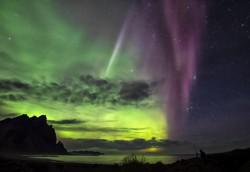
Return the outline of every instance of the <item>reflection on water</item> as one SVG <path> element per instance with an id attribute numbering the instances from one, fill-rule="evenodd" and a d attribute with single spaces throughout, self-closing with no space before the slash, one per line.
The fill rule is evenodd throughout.
<path id="1" fill-rule="evenodd" d="M 77 163 L 96 164 L 108 164 L 121 163 L 121 162 L 126 155 L 108 155 L 92 156 L 88 156 L 70 155 L 59 155 L 57 156 L 32 156 L 32 158 L 41 159 L 46 159 L 55 161 L 72 162 Z M 144 156 L 146 160 L 146 162 L 151 163 L 161 162 L 165 164 L 170 164 L 181 158 L 178 158 L 174 156 L 156 155 L 146 155 L 148 156 Z M 142 157 L 138 156 L 138 160 L 139 159 Z M 182 158 L 188 158 L 186 157 L 180 157 Z"/>

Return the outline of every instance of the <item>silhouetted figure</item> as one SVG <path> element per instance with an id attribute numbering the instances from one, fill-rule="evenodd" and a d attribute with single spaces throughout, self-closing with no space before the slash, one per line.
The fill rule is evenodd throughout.
<path id="1" fill-rule="evenodd" d="M 200 156 L 201 160 L 202 160 L 206 161 L 206 157 L 207 157 L 205 152 L 204 151 L 200 149 Z"/>

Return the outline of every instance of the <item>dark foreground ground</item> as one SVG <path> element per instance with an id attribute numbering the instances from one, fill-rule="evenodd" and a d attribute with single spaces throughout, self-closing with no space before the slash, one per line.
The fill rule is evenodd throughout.
<path id="1" fill-rule="evenodd" d="M 155 164 L 135 163 L 130 163 L 123 165 L 95 165 L 85 164 L 67 163 L 37 160 L 25 159 L 17 159 L 0 157 L 0 172 L 250 172 L 250 149 L 246 149 L 244 150 L 237 150 L 230 152 L 218 154 L 208 155 L 203 156 L 200 158 L 193 158 L 193 159 L 177 161 L 178 162 L 168 165 L 164 165 L 160 163 Z"/>

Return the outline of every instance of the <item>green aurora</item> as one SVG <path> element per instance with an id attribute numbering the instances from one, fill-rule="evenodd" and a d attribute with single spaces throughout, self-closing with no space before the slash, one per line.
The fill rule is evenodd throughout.
<path id="1" fill-rule="evenodd" d="M 59 138 L 66 138 L 79 139 L 83 138 L 94 139 L 121 140 L 130 140 L 140 138 L 149 140 L 154 137 L 158 139 L 163 139 L 167 138 L 167 131 L 165 115 L 161 110 L 157 98 L 152 94 L 133 100 L 121 98 L 121 92 L 124 82 L 133 84 L 137 79 L 133 69 L 136 69 L 136 62 L 133 57 L 135 54 L 133 48 L 124 48 L 117 59 L 114 63 L 106 80 L 101 80 L 100 77 L 105 71 L 114 46 L 114 40 L 102 39 L 105 37 L 91 35 L 84 27 L 79 27 L 68 20 L 62 15 L 58 9 L 58 4 L 53 0 L 0 0 L 0 77 L 1 81 L 0 86 L 0 111 L 3 117 L 10 115 L 29 114 L 30 116 L 45 114 L 50 122 L 56 129 Z M 81 82 L 80 77 L 92 75 L 91 80 L 95 82 L 100 81 L 111 87 L 105 89 L 98 84 L 89 83 L 85 81 Z"/>

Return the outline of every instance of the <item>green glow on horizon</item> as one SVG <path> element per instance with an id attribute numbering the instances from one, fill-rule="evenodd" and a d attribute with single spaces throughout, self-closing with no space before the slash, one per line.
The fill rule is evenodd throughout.
<path id="1" fill-rule="evenodd" d="M 166 133 L 166 128 L 165 124 L 164 113 L 159 110 L 159 108 L 153 107 L 140 107 L 136 108 L 133 106 L 119 106 L 112 108 L 103 106 L 93 105 L 83 105 L 75 106 L 68 104 L 58 103 L 54 102 L 54 103 L 45 102 L 44 104 L 38 102 L 33 101 L 29 102 L 8 102 L 8 108 L 14 113 L 16 112 L 24 114 L 29 114 L 30 117 L 34 115 L 38 116 L 42 113 L 47 115 L 48 120 L 72 119 L 73 118 L 85 121 L 81 124 L 73 125 L 66 125 L 63 129 L 56 125 L 54 125 L 55 128 L 60 139 L 61 138 L 72 138 L 77 139 L 81 138 L 100 139 L 114 140 L 119 139 L 126 140 L 130 140 L 138 138 L 150 139 L 153 137 L 160 139 L 167 138 Z M 99 128 L 103 129 L 102 128 L 114 130 L 118 129 L 118 131 L 95 130 Z M 86 131 L 79 129 L 81 127 L 85 127 L 93 131 Z M 123 130 L 119 131 L 121 129 Z"/>

